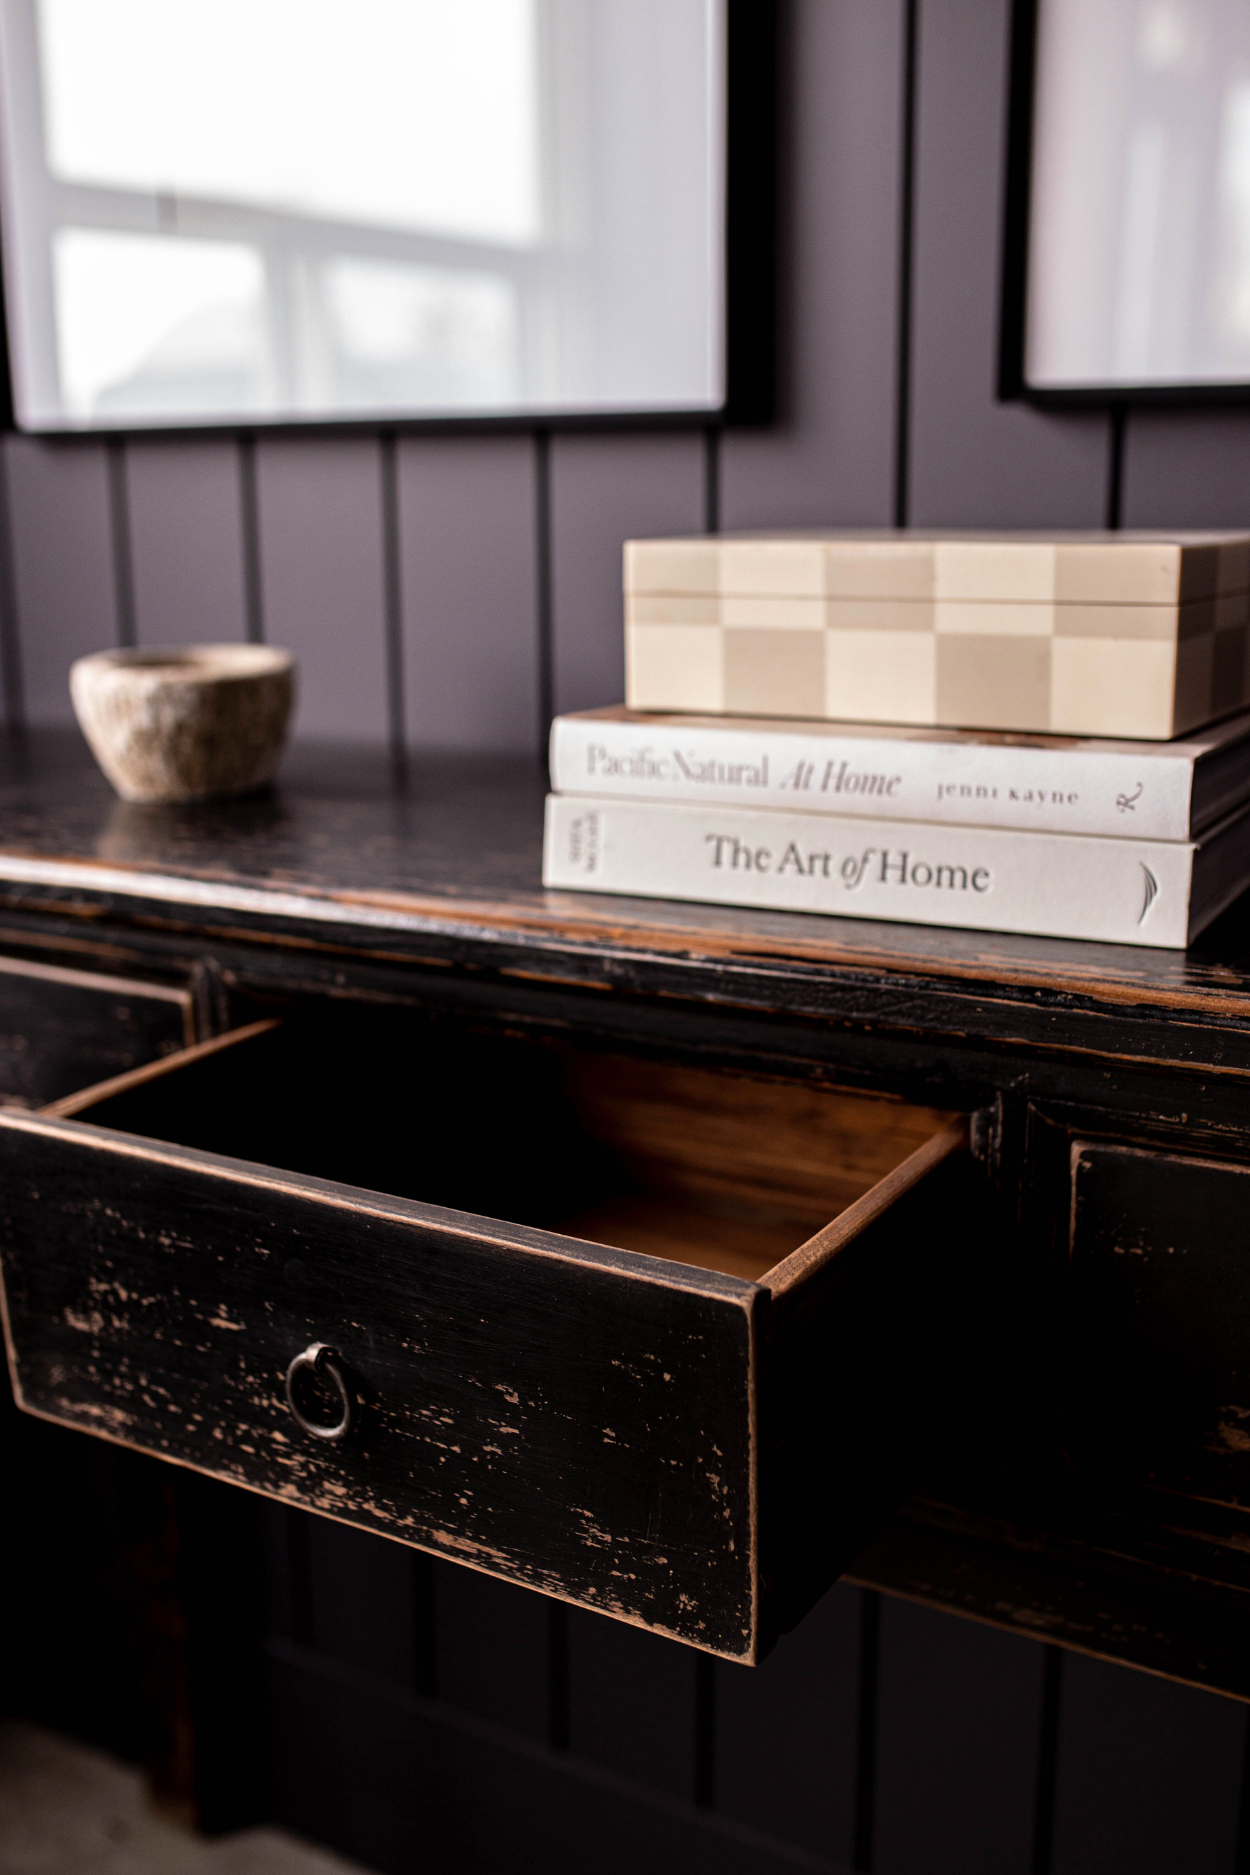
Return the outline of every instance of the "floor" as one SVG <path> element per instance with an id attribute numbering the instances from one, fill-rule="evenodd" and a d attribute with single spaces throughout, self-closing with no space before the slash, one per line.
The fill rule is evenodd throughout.
<path id="1" fill-rule="evenodd" d="M 275 1828 L 252 1829 L 211 1841 L 197 1837 L 152 1811 L 142 1775 L 106 1755 L 30 1724 L 11 1723 L 0 1726 L 0 1875 L 364 1875 L 355 1866 Z"/>

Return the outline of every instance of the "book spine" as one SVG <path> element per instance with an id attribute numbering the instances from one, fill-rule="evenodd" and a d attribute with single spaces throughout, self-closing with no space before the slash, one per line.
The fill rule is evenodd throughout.
<path id="1" fill-rule="evenodd" d="M 566 716 L 552 724 L 551 777 L 554 790 L 624 798 L 681 800 L 747 808 L 773 808 L 953 824 L 1161 840 L 1189 840 L 1192 761 L 1143 749 L 1141 753 L 1007 747 L 979 742 L 936 742 L 787 732 L 763 726 L 589 720 Z"/>
<path id="2" fill-rule="evenodd" d="M 954 827 L 554 794 L 547 802 L 543 880 L 547 887 L 681 899 L 857 917 L 1181 948 L 1187 943 L 1194 847 L 1184 844 Z"/>

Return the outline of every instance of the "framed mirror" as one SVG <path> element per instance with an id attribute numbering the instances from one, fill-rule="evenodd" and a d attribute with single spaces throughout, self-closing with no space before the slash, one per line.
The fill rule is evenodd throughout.
<path id="1" fill-rule="evenodd" d="M 767 169 L 766 9 L 710 0 L 141 0 L 0 0 L 0 208 L 12 410 L 20 429 L 41 432 L 472 420 L 704 418 L 726 411 L 733 388 L 731 278 L 748 278 L 758 346 L 760 293 L 752 203 L 762 210 L 761 175 L 741 160 L 740 257 L 727 252 L 727 199 L 734 112 L 746 121 L 756 170 Z M 761 403 L 760 369 L 741 358 L 736 401 Z M 734 62 L 730 39 L 755 41 Z"/>
<path id="2" fill-rule="evenodd" d="M 1250 9 L 1243 0 L 1017 0 L 1014 17 L 1011 123 L 1004 261 L 1004 314 L 1000 390 L 1041 402 L 1234 400 L 1250 396 Z"/>

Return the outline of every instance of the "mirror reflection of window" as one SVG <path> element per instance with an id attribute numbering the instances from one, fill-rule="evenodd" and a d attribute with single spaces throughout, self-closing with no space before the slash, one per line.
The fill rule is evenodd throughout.
<path id="1" fill-rule="evenodd" d="M 6 293 L 19 417 L 33 428 L 313 416 L 716 407 L 722 399 L 723 0 L 56 0 L 0 0 L 4 135 Z"/>
<path id="2" fill-rule="evenodd" d="M 1026 339 L 1026 379 L 1037 388 L 1230 382 L 1250 378 L 1250 6 L 1232 0 L 1040 0 Z"/>

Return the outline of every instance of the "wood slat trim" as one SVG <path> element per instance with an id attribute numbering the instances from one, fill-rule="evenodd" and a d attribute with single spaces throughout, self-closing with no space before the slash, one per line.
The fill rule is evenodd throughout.
<path id="1" fill-rule="evenodd" d="M 42 1116 L 63 1119 L 72 1118 L 104 1100 L 126 1092 L 280 1026 L 280 1018 L 271 1018 L 258 1021 L 110 1078 L 38 1109 Z"/>
<path id="2" fill-rule="evenodd" d="M 82 970 L 17 958 L 0 957 L 0 973 L 116 994 L 132 998 L 140 997 L 179 1005 L 189 1014 L 192 1009 L 192 997 L 190 991 L 176 986 L 156 983 L 144 979 L 119 977 L 90 970 Z"/>
<path id="3" fill-rule="evenodd" d="M 970 1122 L 964 1116 L 953 1121 L 907 1157 L 869 1191 L 764 1276 L 760 1285 L 769 1291 L 774 1303 L 788 1303 L 850 1243 L 941 1163 L 954 1154 L 967 1151 L 970 1143 Z"/>

